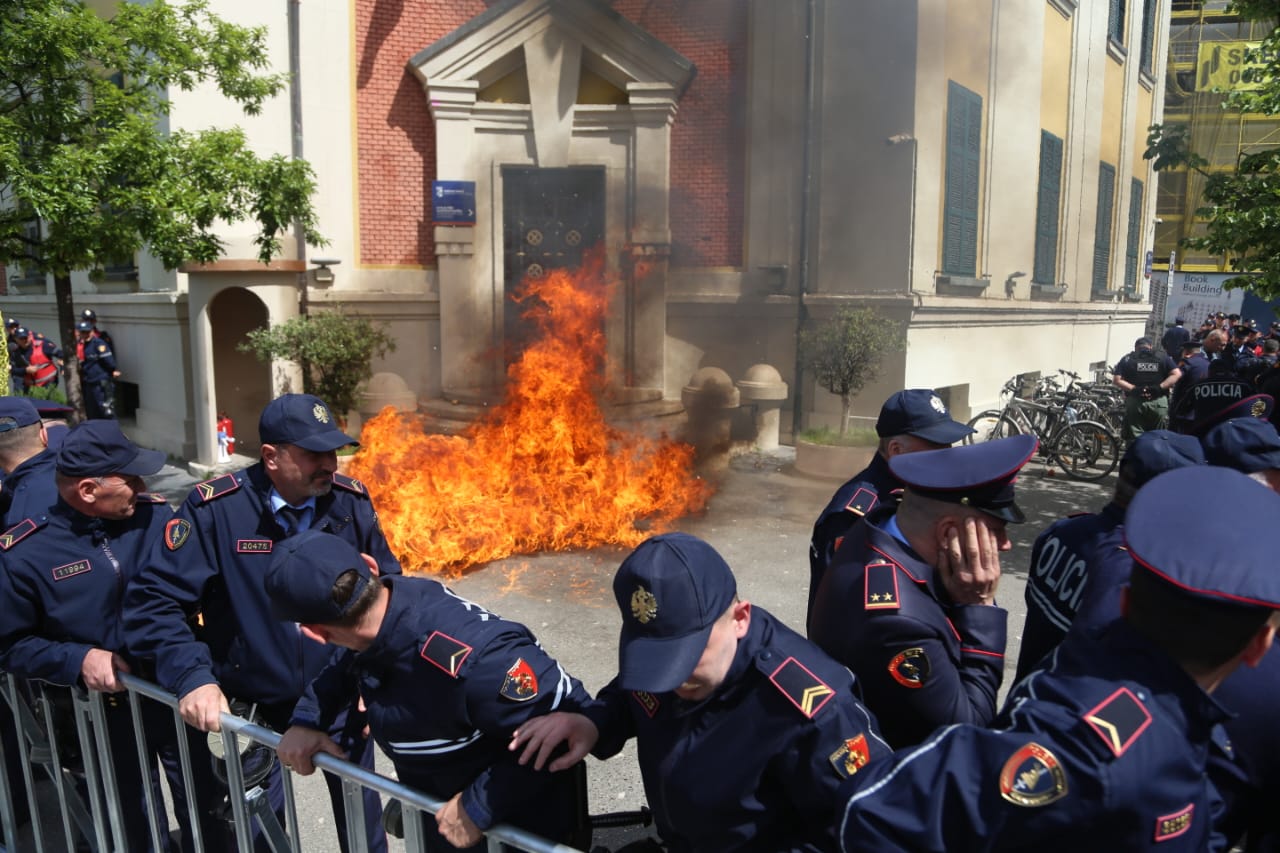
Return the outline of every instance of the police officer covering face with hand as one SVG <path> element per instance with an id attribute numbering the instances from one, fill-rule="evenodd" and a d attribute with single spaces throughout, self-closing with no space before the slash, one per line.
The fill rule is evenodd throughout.
<path id="1" fill-rule="evenodd" d="M 1153 350 L 1153 344 L 1150 338 L 1143 337 L 1136 340 L 1134 351 L 1123 357 L 1116 367 L 1112 382 L 1126 394 L 1126 405 L 1122 428 L 1124 441 L 1131 441 L 1146 430 L 1166 428 L 1169 416 L 1167 394 L 1182 374 L 1169 355 L 1157 355 Z"/>

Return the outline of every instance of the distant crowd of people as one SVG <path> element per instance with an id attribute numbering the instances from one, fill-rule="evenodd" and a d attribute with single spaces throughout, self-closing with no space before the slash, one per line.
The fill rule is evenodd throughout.
<path id="1" fill-rule="evenodd" d="M 113 338 L 107 331 L 98 327 L 96 311 L 86 308 L 81 313 L 76 325 L 76 352 L 81 392 L 89 419 L 116 418 L 115 382 L 121 374 L 116 362 Z M 64 370 L 66 355 L 56 340 L 24 325 L 17 319 L 8 317 L 5 321 L 10 377 L 9 393 L 48 399 L 50 394 L 38 390 L 58 388 Z"/>

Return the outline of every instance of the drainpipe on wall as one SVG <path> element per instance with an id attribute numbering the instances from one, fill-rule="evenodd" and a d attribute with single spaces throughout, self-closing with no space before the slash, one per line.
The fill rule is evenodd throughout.
<path id="1" fill-rule="evenodd" d="M 812 152 L 817 96 L 817 63 L 816 34 L 817 0 L 808 0 L 806 20 L 805 83 L 806 94 L 803 140 L 802 171 L 803 175 L 799 231 L 800 259 L 797 285 L 796 362 L 793 390 L 793 442 L 803 428 L 803 370 L 800 359 L 800 342 L 808 317 L 806 298 L 809 282 L 810 254 L 809 225 L 813 178 Z"/>
<path id="2" fill-rule="evenodd" d="M 290 112 L 292 131 L 292 160 L 303 160 L 303 120 L 300 52 L 300 0 L 287 0 L 288 52 L 290 79 Z M 308 272 L 306 268 L 307 247 L 305 232 L 300 222 L 295 221 L 293 225 L 297 259 L 303 262 L 303 268 L 297 275 L 299 313 L 305 316 L 308 312 Z"/>

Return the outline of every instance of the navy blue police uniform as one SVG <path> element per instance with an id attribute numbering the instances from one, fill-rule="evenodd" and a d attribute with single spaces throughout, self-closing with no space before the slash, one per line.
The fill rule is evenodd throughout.
<path id="1" fill-rule="evenodd" d="M 218 684 L 226 697 L 257 704 L 257 713 L 272 728 L 283 730 L 308 683 L 324 668 L 335 649 L 301 637 L 295 624 L 274 619 L 262 579 L 277 543 L 291 534 L 284 514 L 273 511 L 273 487 L 262 462 L 197 485 L 153 544 L 144 566 L 128 587 L 124 609 L 126 640 L 133 653 L 154 661 L 159 684 L 179 697 L 207 684 Z M 383 534 L 366 488 L 357 480 L 334 473 L 330 492 L 315 498 L 309 528 L 337 535 L 362 552 L 373 556 L 385 573 L 398 574 L 401 570 Z M 360 714 L 340 714 L 331 733 L 357 763 L 372 768 L 373 744 L 363 737 Z M 311 395 L 287 395 L 268 405 L 263 418 L 285 406 L 309 410 L 314 405 L 323 416 L 323 435 L 336 434 L 344 444 L 356 442 L 333 428 L 327 408 Z M 366 812 L 371 842 L 386 843 L 376 822 L 381 811 L 375 793 L 367 792 Z M 340 837 L 344 841 L 341 783 L 327 775 Z M 278 766 L 273 769 L 267 789 L 274 808 L 284 804 Z M 198 630 L 190 625 L 197 613 L 202 619 Z"/>
<path id="2" fill-rule="evenodd" d="M 1275 407 L 1273 398 L 1266 394 L 1259 393 L 1248 383 L 1235 377 L 1219 377 L 1211 376 L 1193 385 L 1190 390 L 1193 408 L 1193 417 L 1185 432 L 1197 436 L 1203 436 L 1220 423 L 1238 417 L 1250 417 L 1264 421 L 1270 418 Z"/>
<path id="3" fill-rule="evenodd" d="M 1199 343 L 1193 341 L 1184 345 L 1183 355 L 1177 363 L 1182 375 L 1171 390 L 1169 409 L 1169 429 L 1183 433 L 1189 432 L 1189 427 L 1194 418 L 1193 399 L 1189 394 L 1189 388 L 1209 376 L 1210 360 L 1207 354 L 1200 348 Z"/>
<path id="4" fill-rule="evenodd" d="M 809 637 L 835 659 L 852 669 L 862 687 L 864 700 L 878 718 L 886 738 L 896 749 L 919 742 L 939 727 L 954 722 L 986 723 L 995 715 L 997 695 L 1003 676 L 1008 611 L 995 605 L 959 605 L 951 602 L 934 567 L 902 540 L 892 508 L 871 515 L 846 537 L 818 592 L 809 624 Z M 1023 520 L 1013 501 L 1012 479 L 1035 451 L 1035 438 L 1020 436 L 990 442 L 894 457 L 890 464 L 895 474 L 907 485 L 909 501 L 912 492 L 997 513 L 1007 522 Z"/>
<path id="5" fill-rule="evenodd" d="M 80 362 L 80 375 L 87 418 L 115 418 L 114 401 L 114 376 L 118 370 L 111 348 L 103 339 L 91 337 L 78 343 Z M 92 327 L 87 321 L 81 321 L 77 327 L 79 331 L 91 331 Z"/>
<path id="6" fill-rule="evenodd" d="M 173 514 L 162 496 L 139 493 L 132 515 L 121 520 L 87 516 L 59 498 L 54 504 L 10 527 L 0 538 L 3 567 L 0 577 L 0 667 L 17 676 L 66 686 L 81 685 L 81 668 L 88 651 L 101 648 L 124 656 L 135 673 L 150 674 L 126 652 L 121 617 L 121 598 L 145 551 Z M 136 448 L 123 436 L 114 422 L 87 422 L 71 432 L 56 457 L 58 470 L 71 477 L 153 474 L 165 463 L 163 453 Z M 148 849 L 149 828 L 129 706 L 119 695 L 109 694 L 104 701 L 110 751 L 123 807 L 121 811 L 128 849 Z M 161 757 L 174 799 L 174 813 L 185 827 L 188 813 L 171 712 L 159 703 L 143 700 L 141 710 L 149 755 Z M 193 849 L 189 827 L 184 833 L 184 849 Z M 147 781 L 159 797 L 158 777 Z"/>
<path id="7" fill-rule="evenodd" d="M 1191 339 L 1191 333 L 1183 325 L 1183 321 L 1178 319 L 1175 325 L 1169 328 L 1161 338 L 1161 345 L 1164 352 L 1176 361 L 1180 355 L 1182 345 Z"/>
<path id="8" fill-rule="evenodd" d="M 1214 699 L 1233 715 L 1223 725 L 1227 741 L 1210 752 L 1208 774 L 1224 804 L 1218 826 L 1228 845 L 1242 844 L 1246 853 L 1273 853 L 1280 850 L 1280 815 L 1273 806 L 1280 801 L 1280 727 L 1274 724 L 1276 709 L 1280 707 L 1280 649 L 1273 646 L 1256 668 L 1241 668 L 1232 673 L 1214 693 Z"/>
<path id="9" fill-rule="evenodd" d="M 843 851 L 906 849 L 921 851 L 1078 850 L 1083 849 L 1189 851 L 1223 849 L 1213 821 L 1222 801 L 1204 775 L 1217 728 L 1230 715 L 1163 648 L 1126 619 L 1088 630 L 1072 630 L 1043 668 L 1014 687 L 993 731 L 963 724 L 944 729 L 914 750 L 901 752 L 847 783 L 848 800 L 839 818 Z M 1273 523 L 1280 511 L 1280 497 L 1236 472 L 1195 465 L 1161 474 L 1138 492 L 1127 510 L 1125 530 L 1135 572 L 1144 572 L 1155 586 L 1193 606 L 1238 607 L 1255 621 L 1280 606 L 1280 577 L 1222 558 L 1215 536 L 1243 520 L 1269 525 L 1264 537 L 1271 549 L 1280 548 L 1280 532 Z M 1218 496 L 1196 515 L 1181 514 L 1187 493 Z"/>
<path id="10" fill-rule="evenodd" d="M 398 780 L 446 801 L 461 792 L 461 806 L 482 832 L 496 823 L 511 824 L 567 844 L 579 819 L 574 773 L 553 773 L 518 764 L 508 746 L 512 732 L 531 717 L 556 710 L 577 711 L 591 698 L 582 685 L 547 654 L 525 626 L 499 617 L 432 580 L 391 575 L 374 581 L 352 547 L 310 530 L 282 543 L 268 571 L 266 585 L 279 617 L 304 624 L 321 624 L 337 619 L 329 593 L 336 578 L 348 568 L 356 568 L 366 583 L 384 583 L 390 597 L 378 633 L 366 650 L 339 657 L 313 681 L 292 715 L 291 724 L 326 731 L 357 689 L 366 704 L 371 735 L 394 764 Z M 455 850 L 437 834 L 434 821 L 425 821 L 428 850 Z"/>
<path id="11" fill-rule="evenodd" d="M 623 563 L 614 579 L 614 591 L 623 615 L 619 673 L 585 712 L 601 734 L 592 753 L 604 759 L 615 754 L 634 736 L 647 798 L 665 848 L 672 851 L 737 850 L 830 850 L 834 843 L 831 816 L 839 783 L 890 753 L 869 711 L 858 700 L 854 676 L 762 608 L 750 609 L 750 622 L 720 686 L 704 700 L 687 702 L 674 692 L 691 674 L 719 617 L 736 602 L 736 584 L 727 565 L 709 545 L 685 534 L 668 534 L 647 540 Z"/>
<path id="12" fill-rule="evenodd" d="M 5 475 L 0 493 L 0 529 L 4 529 L 21 520 L 43 514 L 57 501 L 54 465 L 54 452 L 45 448 L 20 463 Z M 0 435 L 19 429 L 36 426 L 41 423 L 41 415 L 34 403 L 28 397 L 0 397 Z"/>
<path id="13" fill-rule="evenodd" d="M 846 533 L 861 519 L 883 504 L 897 497 L 902 485 L 889 469 L 887 458 L 878 449 L 867 467 L 841 486 L 834 494 L 815 522 L 810 544 L 809 557 L 811 571 L 809 589 L 809 613 L 822 577 Z M 876 424 L 877 435 L 882 439 L 910 435 L 937 445 L 949 445 L 973 433 L 972 429 L 953 420 L 944 402 L 930 389 L 907 389 L 891 395 L 882 406 Z"/>

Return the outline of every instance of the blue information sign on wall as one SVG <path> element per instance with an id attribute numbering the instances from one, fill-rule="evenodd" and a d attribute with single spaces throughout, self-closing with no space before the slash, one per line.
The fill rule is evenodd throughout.
<path id="1" fill-rule="evenodd" d="M 433 223 L 447 225 L 474 225 L 476 221 L 475 181 L 434 180 L 432 187 Z"/>

